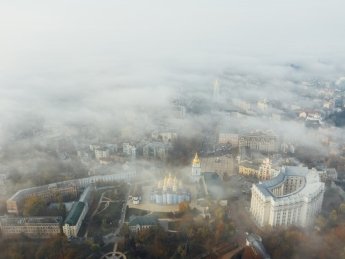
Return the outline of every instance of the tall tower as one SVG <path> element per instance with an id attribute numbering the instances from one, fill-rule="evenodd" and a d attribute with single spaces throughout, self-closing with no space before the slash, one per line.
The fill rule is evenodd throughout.
<path id="1" fill-rule="evenodd" d="M 213 97 L 214 101 L 215 101 L 219 100 L 220 94 L 220 88 L 218 79 L 217 78 L 214 82 L 213 89 Z"/>
<path id="2" fill-rule="evenodd" d="M 192 162 L 192 176 L 194 179 L 194 180 L 198 181 L 200 176 L 201 176 L 201 165 L 200 160 L 197 153 L 196 152 L 195 157 Z"/>

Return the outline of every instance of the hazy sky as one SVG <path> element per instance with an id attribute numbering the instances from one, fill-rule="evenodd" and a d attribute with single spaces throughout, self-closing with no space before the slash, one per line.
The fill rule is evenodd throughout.
<path id="1" fill-rule="evenodd" d="M 270 0 L 256 1 L 233 1 L 229 0 L 205 1 L 125 1 L 107 0 L 97 1 L 85 0 L 31 1 L 1 0 L 0 5 L 0 30 L 1 36 L 0 47 L 1 55 L 0 68 L 2 73 L 22 74 L 31 70 L 42 69 L 63 73 L 71 69 L 108 69 L 110 64 L 119 72 L 132 68 L 139 70 L 138 66 L 159 67 L 163 69 L 172 65 L 184 67 L 193 66 L 205 66 L 205 63 L 217 64 L 221 62 L 231 60 L 231 55 L 253 56 L 259 54 L 269 57 L 308 55 L 319 57 L 331 55 L 344 55 L 345 37 L 345 20 L 343 16 L 345 2 L 341 0 L 301 0 L 279 1 Z"/>
<path id="2" fill-rule="evenodd" d="M 3 125 L 8 119 L 12 119 L 25 112 L 50 115 L 57 119 L 64 117 L 81 117 L 135 104 L 153 108 L 169 101 L 174 91 L 174 87 L 196 87 L 211 84 L 214 78 L 229 68 L 237 68 L 250 73 L 282 74 L 280 70 L 270 70 L 268 66 L 287 62 L 308 63 L 308 68 L 315 69 L 317 76 L 327 74 L 334 68 L 340 70 L 344 68 L 345 25 L 344 12 L 345 2 L 341 0 L 299 0 L 279 1 L 273 0 L 251 1 L 219 0 L 166 1 L 68 0 L 17 1 L 13 0 L 0 0 L 0 121 Z"/>

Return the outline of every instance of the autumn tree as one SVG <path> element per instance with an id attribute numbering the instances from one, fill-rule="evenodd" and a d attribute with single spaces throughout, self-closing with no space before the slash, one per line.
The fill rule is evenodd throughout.
<path id="1" fill-rule="evenodd" d="M 41 198 L 36 196 L 32 196 L 32 197 L 27 198 L 24 203 L 23 210 L 23 215 L 26 216 L 41 216 L 45 215 L 46 211 L 46 204 L 44 200 L 44 199 Z"/>
<path id="2" fill-rule="evenodd" d="M 179 206 L 179 211 L 180 213 L 184 213 L 190 210 L 189 203 L 185 201 L 181 202 L 180 202 L 178 206 Z"/>

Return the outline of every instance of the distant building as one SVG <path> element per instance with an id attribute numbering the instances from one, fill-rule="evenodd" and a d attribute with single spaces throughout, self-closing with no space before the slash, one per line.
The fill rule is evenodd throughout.
<path id="1" fill-rule="evenodd" d="M 76 184 L 70 183 L 62 184 L 64 183 L 56 183 L 37 187 L 35 187 L 21 190 L 15 193 L 12 197 L 7 200 L 7 209 L 8 213 L 19 214 L 21 208 L 27 198 L 32 197 L 38 197 L 43 199 L 48 202 L 56 201 L 60 196 L 61 198 L 68 197 L 73 198 L 77 197 L 78 191 Z"/>
<path id="2" fill-rule="evenodd" d="M 249 102 L 239 99 L 234 99 L 233 102 L 234 105 L 238 107 L 243 111 L 245 112 L 249 112 L 251 109 L 251 104 Z"/>
<path id="3" fill-rule="evenodd" d="M 281 146 L 281 151 L 284 153 L 289 153 L 294 154 L 295 152 L 295 146 L 293 144 L 289 143 L 282 143 Z"/>
<path id="4" fill-rule="evenodd" d="M 239 165 L 239 174 L 245 175 L 248 176 L 254 176 L 256 177 L 260 180 L 268 180 L 275 176 L 277 174 L 276 170 L 272 168 L 272 164 L 270 160 L 266 157 L 261 164 L 253 162 L 245 161 L 241 162 Z"/>
<path id="5" fill-rule="evenodd" d="M 260 164 L 258 175 L 257 174 L 258 179 L 263 180 L 267 180 L 271 179 L 273 174 L 272 171 L 272 165 L 271 161 L 267 158 L 265 159 L 264 159 L 261 165 Z"/>
<path id="6" fill-rule="evenodd" d="M 307 127 L 316 128 L 320 127 L 322 124 L 322 120 L 320 115 L 318 114 L 320 113 L 309 113 L 306 118 L 305 122 L 305 126 Z"/>
<path id="7" fill-rule="evenodd" d="M 218 101 L 220 97 L 220 86 L 219 81 L 217 78 L 214 82 L 213 87 L 213 99 L 214 101 Z"/>
<path id="8" fill-rule="evenodd" d="M 261 111 L 263 112 L 267 110 L 268 108 L 268 103 L 266 99 L 262 100 L 261 100 L 257 102 L 257 108 Z"/>
<path id="9" fill-rule="evenodd" d="M 128 225 L 130 231 L 135 233 L 140 231 L 143 230 L 158 226 L 158 218 L 152 215 L 146 215 L 144 216 L 135 216 L 130 218 Z"/>
<path id="10" fill-rule="evenodd" d="M 7 178 L 7 174 L 0 174 L 0 186 L 5 185 Z"/>
<path id="11" fill-rule="evenodd" d="M 61 225 L 62 217 L 9 217 L 5 216 L 0 218 L 0 229 L 3 237 L 6 238 L 17 236 L 23 234 L 31 238 L 50 238 L 57 235 L 61 234 Z"/>
<path id="12" fill-rule="evenodd" d="M 98 160 L 104 159 L 108 159 L 110 156 L 110 151 L 106 148 L 105 147 L 101 148 L 95 149 L 95 158 Z"/>
<path id="13" fill-rule="evenodd" d="M 174 108 L 175 115 L 176 117 L 181 119 L 185 118 L 186 114 L 186 107 L 182 105 L 176 105 Z"/>
<path id="14" fill-rule="evenodd" d="M 93 152 L 97 149 L 100 149 L 101 147 L 101 145 L 97 144 L 90 144 L 89 147 L 90 151 L 94 151 Z"/>
<path id="15" fill-rule="evenodd" d="M 257 163 L 252 162 L 248 161 L 244 160 L 246 161 L 242 161 L 239 165 L 239 174 L 247 176 L 257 176 L 259 172 L 259 164 Z"/>
<path id="16" fill-rule="evenodd" d="M 126 156 L 131 156 L 132 158 L 136 158 L 136 147 L 128 143 L 123 143 L 123 154 L 128 155 Z"/>
<path id="17" fill-rule="evenodd" d="M 172 148 L 171 144 L 167 144 L 159 142 L 153 142 L 146 144 L 143 148 L 143 157 L 147 159 L 154 159 L 165 160 L 167 159 L 169 150 Z"/>
<path id="18" fill-rule="evenodd" d="M 332 181 L 337 180 L 338 176 L 338 174 L 335 168 L 328 168 L 328 169 L 321 171 L 319 171 L 319 173 L 321 181 L 325 182 L 328 181 Z"/>
<path id="19" fill-rule="evenodd" d="M 276 135 L 270 133 L 258 132 L 252 132 L 254 133 L 249 133 L 241 135 L 239 138 L 239 148 L 249 148 L 250 150 L 254 150 L 268 153 L 277 152 L 278 152 L 278 139 Z"/>
<path id="20" fill-rule="evenodd" d="M 130 181 L 130 179 L 136 175 L 136 171 L 129 171 L 125 172 L 103 175 L 97 175 L 84 178 L 77 179 L 60 182 L 52 184 L 24 189 L 18 191 L 11 197 L 7 201 L 7 213 L 19 214 L 26 198 L 36 196 L 44 199 L 48 202 L 53 202 L 59 197 L 68 197 L 72 199 L 75 199 L 80 191 L 88 186 L 93 183 L 109 183 L 117 181 Z"/>
<path id="21" fill-rule="evenodd" d="M 162 141 L 164 143 L 171 143 L 172 141 L 177 139 L 177 133 L 173 131 L 165 131 L 161 132 L 153 132 L 151 135 L 152 138 L 157 141 Z"/>
<path id="22" fill-rule="evenodd" d="M 296 225 L 304 227 L 310 226 L 313 222 L 315 217 L 321 210 L 323 199 L 325 184 L 320 181 L 319 173 L 315 170 L 310 170 L 306 167 L 289 166 L 282 168 L 279 174 L 274 178 L 270 180 L 253 184 L 252 189 L 252 194 L 250 211 L 259 226 L 281 226 Z"/>
<path id="23" fill-rule="evenodd" d="M 238 134 L 230 133 L 219 133 L 218 143 L 221 144 L 230 144 L 234 147 L 238 147 L 239 141 L 239 136 Z"/>
<path id="24" fill-rule="evenodd" d="M 137 205 L 140 204 L 140 203 L 142 199 L 142 187 L 139 185 L 135 185 L 134 189 L 132 193 L 131 198 L 133 205 Z"/>

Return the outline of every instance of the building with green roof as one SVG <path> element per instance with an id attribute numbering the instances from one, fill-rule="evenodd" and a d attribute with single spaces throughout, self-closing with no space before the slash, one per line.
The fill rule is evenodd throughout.
<path id="1" fill-rule="evenodd" d="M 80 228 L 82 224 L 82 222 L 85 217 L 88 210 L 88 205 L 83 202 L 79 201 L 75 203 L 74 204 L 65 221 L 63 227 L 63 233 L 68 237 L 77 237 Z"/>

